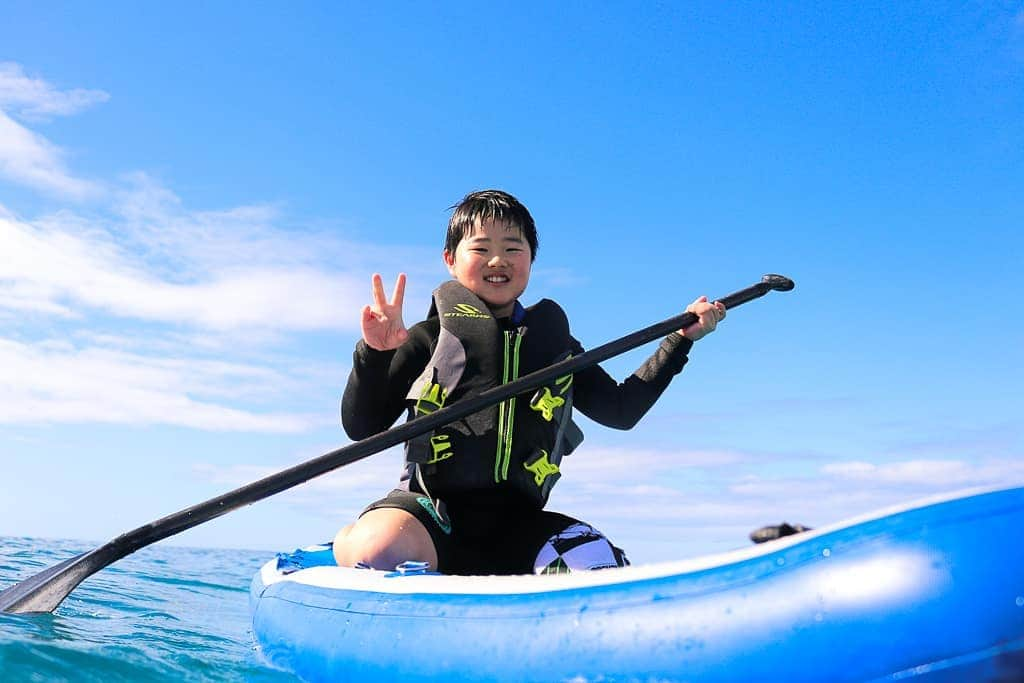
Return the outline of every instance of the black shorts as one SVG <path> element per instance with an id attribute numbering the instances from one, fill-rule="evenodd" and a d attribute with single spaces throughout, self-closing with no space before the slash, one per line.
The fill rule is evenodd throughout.
<path id="1" fill-rule="evenodd" d="M 489 506 L 452 500 L 440 504 L 440 509 L 425 495 L 396 488 L 386 497 L 368 506 L 364 512 L 382 508 L 398 508 L 410 513 L 427 528 L 438 555 L 438 571 L 447 574 L 467 575 L 512 574 L 534 574 L 538 556 L 545 545 L 564 531 L 576 524 L 589 530 L 608 545 L 611 566 L 623 566 L 628 563 L 622 553 L 588 525 L 563 514 L 521 506 Z"/>

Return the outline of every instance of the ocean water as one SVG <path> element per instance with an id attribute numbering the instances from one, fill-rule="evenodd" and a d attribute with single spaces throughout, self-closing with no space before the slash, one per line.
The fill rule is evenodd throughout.
<path id="1" fill-rule="evenodd" d="M 81 583 L 52 615 L 0 615 L 0 675 L 4 681 L 106 681 L 230 681 L 293 682 L 298 679 L 263 662 L 253 643 L 248 608 L 248 586 L 253 575 L 274 553 L 230 550 L 189 549 L 156 545 L 132 554 Z M 0 589 L 61 561 L 96 546 L 82 542 L 0 537 Z"/>

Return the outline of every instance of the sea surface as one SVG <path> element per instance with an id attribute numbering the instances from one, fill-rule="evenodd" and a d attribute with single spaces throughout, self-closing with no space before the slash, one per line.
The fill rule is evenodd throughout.
<path id="1" fill-rule="evenodd" d="M 136 552 L 82 582 L 52 615 L 0 615 L 0 675 L 4 681 L 230 681 L 293 682 L 298 679 L 263 662 L 253 643 L 248 608 L 248 588 L 253 575 L 274 553 L 230 550 L 192 549 L 155 545 Z M 0 589 L 72 556 L 97 546 L 83 542 L 0 537 Z"/>

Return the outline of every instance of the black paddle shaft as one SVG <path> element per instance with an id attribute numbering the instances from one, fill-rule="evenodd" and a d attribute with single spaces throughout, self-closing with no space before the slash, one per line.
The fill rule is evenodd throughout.
<path id="1" fill-rule="evenodd" d="M 683 313 L 532 373 L 509 383 L 497 386 L 432 413 L 338 449 L 127 532 L 100 547 L 73 557 L 0 591 L 0 611 L 11 613 L 52 612 L 81 581 L 114 562 L 148 545 L 295 486 L 318 476 L 429 432 L 514 396 L 532 391 L 559 377 L 579 371 L 697 322 L 697 316 L 692 313 Z M 782 275 L 765 275 L 760 282 L 718 300 L 728 309 L 760 297 L 771 291 L 788 291 L 794 288 L 793 282 Z"/>

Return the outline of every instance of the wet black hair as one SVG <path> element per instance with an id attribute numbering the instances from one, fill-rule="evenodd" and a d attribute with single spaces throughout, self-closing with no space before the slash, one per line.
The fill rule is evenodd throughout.
<path id="1" fill-rule="evenodd" d="M 481 221 L 488 219 L 495 221 L 502 221 L 521 231 L 531 250 L 531 262 L 535 259 L 538 248 L 538 241 L 535 223 L 529 211 L 520 201 L 510 194 L 501 190 L 489 189 L 469 193 L 458 203 L 449 208 L 453 211 L 449 221 L 445 245 L 445 250 L 454 255 L 460 241 L 471 235 Z"/>

